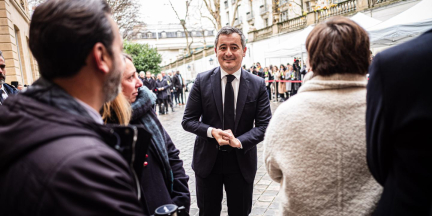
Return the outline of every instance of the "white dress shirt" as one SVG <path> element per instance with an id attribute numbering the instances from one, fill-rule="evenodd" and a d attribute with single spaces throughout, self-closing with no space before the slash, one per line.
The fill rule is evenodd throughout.
<path id="1" fill-rule="evenodd" d="M 8 96 L 8 95 L 5 89 L 3 84 L 2 83 L 0 90 L 0 97 L 1 97 L 5 100 Z"/>
<path id="2" fill-rule="evenodd" d="M 240 82 L 241 74 L 241 67 L 239 70 L 232 74 L 233 76 L 234 74 L 235 78 L 231 83 L 233 88 L 234 94 L 234 114 L 236 114 L 236 108 L 238 95 Z M 220 67 L 221 73 L 221 81 L 222 101 L 222 106 L 224 110 L 225 94 L 225 89 L 227 81 L 227 75 L 230 75 L 226 72 L 221 68 Z M 209 127 L 207 131 L 207 135 L 209 138 L 213 138 L 212 133 L 213 127 Z"/>
<path id="3" fill-rule="evenodd" d="M 93 120 L 97 123 L 102 125 L 103 123 L 103 121 L 101 115 L 93 108 L 87 104 L 80 100 L 76 98 L 74 98 L 88 113 Z"/>

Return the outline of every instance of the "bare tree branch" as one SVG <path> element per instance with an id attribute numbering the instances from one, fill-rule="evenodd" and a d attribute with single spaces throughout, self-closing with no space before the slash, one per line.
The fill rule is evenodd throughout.
<path id="1" fill-rule="evenodd" d="M 215 27 L 217 27 L 217 30 L 220 30 L 222 27 L 220 13 L 220 0 L 213 0 L 213 5 L 215 9 L 213 10 L 211 3 L 212 0 L 203 0 L 206 5 L 206 6 L 208 10 L 212 16 L 216 24 Z"/>
<path id="2" fill-rule="evenodd" d="M 238 4 L 240 0 L 236 0 L 235 5 L 233 16 L 231 24 L 231 26 L 234 26 L 235 21 L 237 12 L 238 10 Z"/>
<path id="3" fill-rule="evenodd" d="M 113 18 L 117 23 L 120 29 L 123 33 L 123 38 L 129 39 L 134 35 L 133 30 L 134 26 L 139 25 L 143 25 L 144 24 L 136 11 L 140 6 L 138 0 L 105 0 L 109 5 L 111 9 Z M 47 0 L 28 0 L 30 6 L 36 6 L 46 1 Z"/>
<path id="4" fill-rule="evenodd" d="M 172 4 L 171 0 L 169 0 L 169 2 L 172 8 L 175 13 L 177 18 L 179 19 L 180 23 L 182 26 L 183 27 L 186 39 L 186 51 L 188 55 L 191 54 L 191 47 L 193 42 L 193 38 L 191 34 L 190 36 L 186 26 L 186 22 L 189 12 L 189 7 L 192 1 L 193 0 L 187 1 L 186 2 L 186 13 L 184 19 L 181 19 L 176 10 Z M 191 37 L 191 43 L 189 43 L 189 37 Z"/>

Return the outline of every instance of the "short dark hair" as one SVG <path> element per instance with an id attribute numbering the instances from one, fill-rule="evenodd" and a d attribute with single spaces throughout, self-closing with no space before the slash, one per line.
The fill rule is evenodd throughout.
<path id="1" fill-rule="evenodd" d="M 357 74 L 364 75 L 367 73 L 370 61 L 369 40 L 367 32 L 361 27 L 353 21 L 344 17 L 334 17 L 323 23 L 318 24 L 311 32 L 308 36 L 306 42 L 306 48 L 309 55 L 309 63 L 315 75 L 329 76 L 338 73 Z"/>
<path id="2" fill-rule="evenodd" d="M 39 65 L 41 76 L 49 80 L 56 78 L 73 77 L 86 63 L 86 58 L 96 43 L 100 42 L 106 47 L 110 55 L 112 55 L 112 46 L 114 39 L 114 32 L 113 27 L 108 17 L 111 11 L 105 0 L 75 0 L 71 1 L 57 0 L 48 0 L 36 8 L 33 14 L 30 29 L 29 45 L 31 50 Z"/>
<path id="3" fill-rule="evenodd" d="M 241 39 L 242 48 L 243 50 L 246 46 L 246 41 L 245 37 L 243 33 L 240 29 L 230 26 L 224 26 L 223 28 L 219 30 L 215 39 L 215 47 L 217 47 L 219 37 L 221 34 L 225 35 L 229 35 L 235 33 L 239 34 Z"/>

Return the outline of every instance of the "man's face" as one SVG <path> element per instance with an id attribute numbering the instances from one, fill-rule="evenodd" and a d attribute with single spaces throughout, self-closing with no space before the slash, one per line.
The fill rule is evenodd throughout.
<path id="1" fill-rule="evenodd" d="M 140 72 L 139 76 L 142 78 L 146 77 L 145 76 L 145 73 L 144 72 Z"/>
<path id="2" fill-rule="evenodd" d="M 120 36 L 119 31 L 117 24 L 113 21 L 111 17 L 108 17 L 111 23 L 114 30 L 114 40 L 112 46 L 112 66 L 110 72 L 107 77 L 104 84 L 103 91 L 105 94 L 105 98 L 104 102 L 108 102 L 114 100 L 118 94 L 121 87 L 121 78 L 125 69 L 125 61 L 122 53 L 123 47 L 123 42 Z"/>
<path id="3" fill-rule="evenodd" d="M 163 70 L 161 73 L 162 77 L 165 77 L 165 72 Z"/>
<path id="4" fill-rule="evenodd" d="M 257 62 L 257 67 L 261 67 L 262 66 L 258 63 Z"/>
<path id="5" fill-rule="evenodd" d="M 150 72 L 146 72 L 146 78 L 151 78 L 151 73 Z"/>
<path id="6" fill-rule="evenodd" d="M 245 57 L 246 47 L 242 49 L 241 40 L 240 34 L 234 33 L 228 35 L 220 34 L 217 45 L 215 49 L 216 55 L 218 59 L 220 65 L 225 72 L 232 74 L 240 69 L 243 57 Z"/>
<path id="7" fill-rule="evenodd" d="M 172 72 L 169 72 L 168 75 L 171 76 L 172 76 Z"/>
<path id="8" fill-rule="evenodd" d="M 158 80 L 161 80 L 162 79 L 162 75 L 160 74 L 158 74 L 157 77 Z"/>
<path id="9" fill-rule="evenodd" d="M 6 73 L 6 68 L 5 61 L 4 59 L 0 57 L 0 85 L 3 85 L 5 83 Z"/>

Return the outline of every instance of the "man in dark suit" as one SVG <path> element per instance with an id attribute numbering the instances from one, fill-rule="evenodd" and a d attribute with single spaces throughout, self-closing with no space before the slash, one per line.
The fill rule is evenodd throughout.
<path id="1" fill-rule="evenodd" d="M 430 82 L 432 78 L 432 66 L 429 62 L 432 58 L 432 29 L 415 39 L 377 54 L 369 70 L 370 78 L 368 85 L 366 122 L 367 144 L 367 159 L 370 171 L 378 182 L 383 186 L 384 190 L 374 215 L 432 215 L 432 135 L 431 131 L 432 119 L 432 98 L 430 94 Z M 409 86 L 402 90 L 400 86 Z"/>
<path id="2" fill-rule="evenodd" d="M 238 216 L 247 215 L 251 212 L 252 202 L 253 185 L 257 167 L 257 150 L 256 145 L 263 140 L 265 131 L 271 118 L 271 111 L 264 80 L 241 69 L 241 63 L 246 51 L 245 38 L 241 30 L 225 25 L 219 32 L 216 38 L 215 50 L 220 66 L 209 71 L 198 74 L 189 96 L 182 123 L 184 129 L 197 135 L 195 143 L 192 167 L 195 171 L 198 206 L 200 210 L 200 215 L 220 215 L 224 185 L 227 197 L 228 214 Z"/>
<path id="3" fill-rule="evenodd" d="M 151 78 L 151 74 L 150 71 L 147 71 L 146 74 L 146 78 L 141 81 L 143 81 L 143 85 L 147 87 L 150 90 L 154 92 L 155 92 L 156 82 L 155 80 Z"/>
<path id="4" fill-rule="evenodd" d="M 184 80 L 183 79 L 179 71 L 177 71 L 175 76 L 173 78 L 173 83 L 175 90 L 175 97 L 176 103 L 180 105 L 184 105 L 183 94 L 183 90 L 185 86 Z"/>

